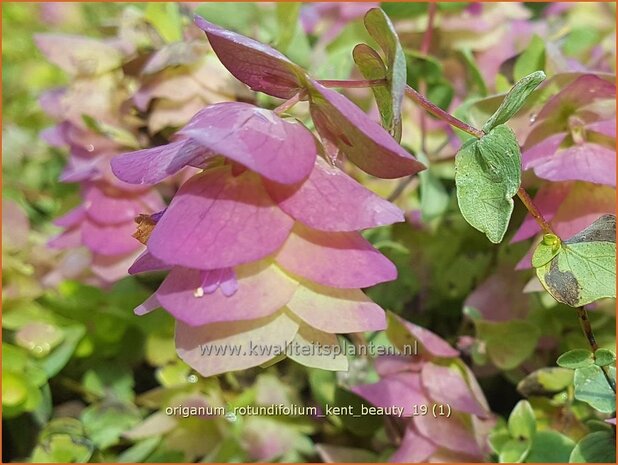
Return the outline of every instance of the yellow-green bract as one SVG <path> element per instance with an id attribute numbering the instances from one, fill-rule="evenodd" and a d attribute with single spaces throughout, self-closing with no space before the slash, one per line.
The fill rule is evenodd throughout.
<path id="1" fill-rule="evenodd" d="M 496 243 L 501 242 L 507 229 L 514 205 L 512 197 L 517 193 L 521 180 L 521 156 L 519 146 L 512 130 L 504 125 L 499 125 L 481 139 L 467 141 L 459 151 L 455 160 L 457 196 L 460 209 L 467 222 L 480 231 L 485 233 L 491 242 Z"/>

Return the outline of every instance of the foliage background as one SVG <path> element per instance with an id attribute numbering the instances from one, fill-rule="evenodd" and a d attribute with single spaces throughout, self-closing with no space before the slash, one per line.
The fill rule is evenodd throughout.
<path id="1" fill-rule="evenodd" d="M 330 450 L 338 460 L 386 460 L 394 450 L 385 437 L 383 422 L 372 419 L 316 421 L 309 418 L 260 418 L 206 421 L 196 418 L 169 419 L 161 412 L 179 399 L 223 399 L 230 405 L 257 404 L 277 392 L 278 400 L 304 403 L 329 401 L 354 378 L 368 380 L 375 376 L 370 365 L 359 359 L 349 374 L 343 376 L 305 368 L 288 361 L 269 367 L 200 380 L 174 353 L 172 317 L 161 311 L 139 318 L 131 312 L 157 286 L 147 278 L 126 278 L 104 289 L 67 278 L 73 264 L 65 262 L 63 253 L 45 248 L 46 241 L 59 230 L 50 222 L 80 202 L 77 187 L 56 181 L 66 161 L 66 152 L 48 147 L 38 136 L 51 123 L 36 103 L 41 91 L 67 82 L 67 76 L 44 59 L 33 43 L 33 33 L 47 31 L 74 33 L 94 37 L 107 35 L 125 8 L 145 9 L 143 4 L 92 3 L 68 4 L 3 3 L 3 353 L 3 461 L 183 461 L 320 460 L 327 456 L 320 444 L 351 448 Z M 427 199 L 419 196 L 419 183 L 410 183 L 397 202 L 410 212 L 410 222 L 370 232 L 369 239 L 399 266 L 399 280 L 369 290 L 369 295 L 383 307 L 437 333 L 462 351 L 462 358 L 474 369 L 493 412 L 505 419 L 525 393 L 521 381 L 537 369 L 554 366 L 559 353 L 586 346 L 573 311 L 543 293 L 521 294 L 521 290 L 533 273 L 512 270 L 530 246 L 530 241 L 492 245 L 461 218 L 454 195 L 452 156 L 431 164 Z M 466 89 L 453 89 L 439 60 L 448 64 L 458 47 L 456 37 L 436 59 L 416 58 L 409 71 L 409 82 L 427 79 L 429 97 L 447 107 L 508 89 L 510 62 L 502 66 L 498 76 L 483 76 L 473 60 L 466 63 Z M 366 39 L 359 16 L 347 23 L 339 14 L 330 25 L 340 27 L 320 62 L 311 62 L 310 48 L 322 46 L 319 35 L 305 34 L 297 29 L 285 53 L 319 77 L 332 79 L 347 78 L 353 66 L 349 55 L 354 45 Z M 584 60 L 593 46 L 615 36 L 615 30 L 604 22 L 604 7 L 580 7 L 557 18 L 546 16 L 547 4 L 528 4 L 531 19 L 541 22 L 559 21 L 564 30 L 560 44 L 566 56 Z M 540 429 L 559 431 L 575 442 L 591 430 L 590 419 L 604 419 L 584 403 L 573 399 L 572 389 L 565 384 L 550 395 L 529 395 Z M 252 4 L 212 5 L 201 7 L 213 21 L 251 36 L 262 25 L 276 22 L 272 7 Z M 600 302 L 592 313 L 592 323 L 601 347 L 615 348 L 614 302 Z M 423 16 L 424 5 L 384 5 L 395 22 Z M 497 314 L 507 315 L 506 344 L 492 345 L 491 319 Z M 366 184 L 386 197 L 397 183 L 365 179 Z M 278 24 L 261 29 L 262 40 L 277 43 Z M 147 418 L 152 422 L 153 434 L 127 434 Z M 517 203 L 509 238 L 523 220 L 526 211 Z M 286 447 L 275 447 L 276 455 L 261 454 L 273 436 Z M 428 135 L 428 146 L 435 147 L 442 143 L 440 130 Z M 351 94 L 368 108 L 369 93 L 360 91 Z M 429 227 L 412 227 L 421 213 Z M 418 115 L 408 107 L 405 119 L 413 122 Z M 447 14 L 462 6 L 446 5 L 440 13 Z M 536 189 L 541 183 L 529 175 L 528 184 Z M 273 106 L 272 99 L 257 96 L 264 105 Z M 614 63 L 615 51 L 610 48 L 607 63 Z M 499 356 L 510 363 L 495 363 Z M 412 43 L 420 34 L 410 33 Z"/>

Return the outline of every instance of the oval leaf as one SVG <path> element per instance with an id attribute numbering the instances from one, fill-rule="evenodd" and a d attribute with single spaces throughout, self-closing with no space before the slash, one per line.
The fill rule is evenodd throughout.
<path id="1" fill-rule="evenodd" d="M 491 242 L 496 243 L 501 242 L 507 229 L 514 205 L 512 198 L 518 191 L 521 180 L 521 158 L 519 146 L 512 130 L 502 124 L 480 139 L 467 141 L 459 151 L 455 160 L 457 195 L 459 206 L 463 216 L 473 227 L 485 233 Z"/>
<path id="2" fill-rule="evenodd" d="M 616 219 L 614 215 L 604 215 L 587 228 L 561 244 L 559 251 L 550 261 L 536 268 L 537 275 L 545 288 L 556 300 L 573 307 L 579 307 L 605 297 L 616 297 L 616 255 L 615 233 Z M 534 253 L 535 258 L 544 253 L 542 248 L 547 246 L 542 242 Z M 533 264 L 540 261 L 533 258 Z"/>
<path id="3" fill-rule="evenodd" d="M 518 112 L 532 92 L 541 84 L 546 77 L 544 71 L 537 71 L 529 75 L 518 81 L 508 93 L 499 107 L 496 111 L 483 126 L 483 131 L 488 132 L 500 125 L 504 124 L 508 121 Z"/>

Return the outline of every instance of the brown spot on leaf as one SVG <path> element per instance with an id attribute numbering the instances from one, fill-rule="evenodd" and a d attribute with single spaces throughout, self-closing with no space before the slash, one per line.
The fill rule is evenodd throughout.
<path id="1" fill-rule="evenodd" d="M 573 307 L 577 307 L 579 305 L 580 297 L 580 288 L 579 283 L 574 275 L 571 271 L 561 271 L 558 269 L 557 260 L 553 260 L 550 266 L 550 270 L 545 276 L 545 282 L 552 292 L 552 295 L 559 301 Z"/>

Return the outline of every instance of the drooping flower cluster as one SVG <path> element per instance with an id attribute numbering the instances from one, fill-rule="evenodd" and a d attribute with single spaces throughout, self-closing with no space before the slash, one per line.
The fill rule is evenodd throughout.
<path id="1" fill-rule="evenodd" d="M 189 40 L 164 44 L 160 38 L 144 35 L 143 31 L 151 27 L 140 12 L 125 10 L 116 37 L 102 40 L 65 35 L 43 34 L 36 37 L 38 47 L 50 61 L 64 70 L 72 78 L 66 87 L 50 90 L 41 97 L 40 103 L 45 112 L 59 122 L 56 126 L 45 131 L 42 136 L 50 145 L 69 148 L 70 160 L 61 177 L 61 182 L 80 183 L 82 203 L 55 222 L 66 230 L 48 242 L 51 248 L 67 249 L 67 255 L 83 257 L 84 247 L 91 255 L 91 261 L 81 261 L 85 274 L 90 270 L 101 283 L 110 283 L 127 276 L 127 269 L 143 249 L 142 245 L 132 237 L 135 227 L 135 217 L 139 214 L 152 214 L 165 208 L 158 187 L 128 185 L 111 174 L 109 163 L 113 157 L 130 149 L 151 145 L 150 139 L 159 137 L 161 131 L 182 126 L 201 108 L 209 102 L 249 97 L 248 90 L 230 84 L 234 80 L 221 75 L 222 68 L 204 42 Z M 162 190 L 163 194 L 173 193 L 175 186 Z M 181 173 L 174 184 L 180 183 L 187 173 Z"/>
<path id="2" fill-rule="evenodd" d="M 131 268 L 131 273 L 165 269 L 170 271 L 157 292 L 136 310 L 140 315 L 161 306 L 177 318 L 176 343 L 179 356 L 205 376 L 259 365 L 286 355 L 306 365 L 334 369 L 347 369 L 347 359 L 343 355 L 332 357 L 338 334 L 384 329 L 384 312 L 359 289 L 396 278 L 396 268 L 360 235 L 359 230 L 403 221 L 403 212 L 366 189 L 326 160 L 339 151 L 365 171 L 384 177 L 410 176 L 424 167 L 396 143 L 387 132 L 343 96 L 310 79 L 303 70 L 273 49 L 247 38 L 222 29 L 198 18 L 197 24 L 206 31 L 215 52 L 231 73 L 254 89 L 287 99 L 302 91 L 308 96 L 316 129 L 331 148 L 327 152 L 310 131 L 297 121 L 283 119 L 274 112 L 239 102 L 214 104 L 202 110 L 166 145 L 125 154 L 112 160 L 113 171 L 122 181 L 139 185 L 155 184 L 189 166 L 205 169 L 182 185 L 165 212 L 146 218 L 143 234 L 148 247 Z M 328 348 L 329 357 L 320 348 Z"/>
<path id="3" fill-rule="evenodd" d="M 92 254 L 91 271 L 104 282 L 112 282 L 126 275 L 127 267 L 140 251 L 141 245 L 131 237 L 134 227 L 134 216 L 139 212 L 156 212 L 164 206 L 158 194 L 148 188 L 131 186 L 116 179 L 109 170 L 109 160 L 132 145 L 135 140 L 134 132 L 127 122 L 123 104 L 130 95 L 126 80 L 121 68 L 125 53 L 119 43 L 71 36 L 46 34 L 37 36 L 37 45 L 47 58 L 72 76 L 72 80 L 66 87 L 50 90 L 41 97 L 40 104 L 47 113 L 60 123 L 44 132 L 43 137 L 50 145 L 69 148 L 71 158 L 61 177 L 62 182 L 80 182 L 83 203 L 55 222 L 66 230 L 48 243 L 53 248 L 70 249 L 85 246 Z M 109 132 L 119 137 L 109 137 Z"/>
<path id="4" fill-rule="evenodd" d="M 379 408 L 400 407 L 404 409 L 405 432 L 398 449 L 391 457 L 389 461 L 402 463 L 439 462 L 480 462 L 487 454 L 487 436 L 495 422 L 482 391 L 470 369 L 458 358 L 459 353 L 440 337 L 428 330 L 396 317 L 394 324 L 399 326 L 405 339 L 418 341 L 418 355 L 380 356 L 375 361 L 375 367 L 381 379 L 376 383 L 355 385 L 351 390 Z"/>

